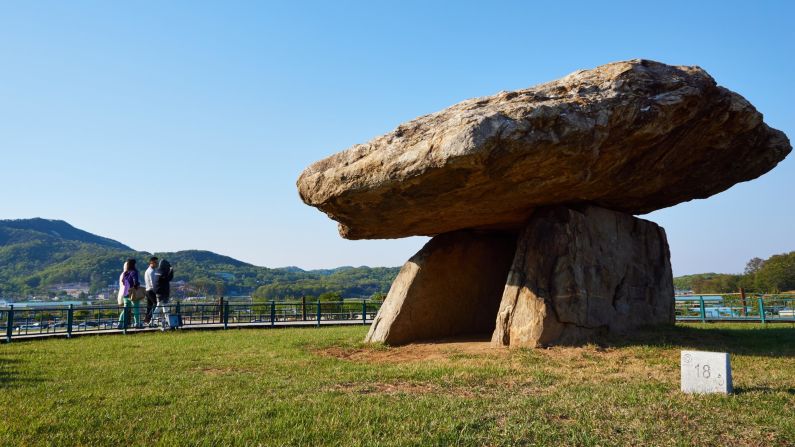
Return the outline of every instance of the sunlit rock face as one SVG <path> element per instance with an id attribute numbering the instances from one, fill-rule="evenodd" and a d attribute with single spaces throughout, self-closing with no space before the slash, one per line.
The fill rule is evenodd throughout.
<path id="1" fill-rule="evenodd" d="M 770 171 L 792 150 L 787 135 L 764 124 L 762 115 L 743 97 L 721 86 L 697 66 L 673 66 L 646 60 L 630 60 L 579 71 L 555 81 L 522 90 L 464 101 L 444 110 L 409 121 L 391 132 L 310 165 L 296 182 L 301 199 L 339 223 L 340 234 L 347 239 L 396 238 L 422 234 L 435 237 L 402 268 L 367 336 L 367 341 L 400 344 L 420 340 L 472 334 L 490 337 L 496 346 L 539 346 L 582 343 L 607 332 L 629 334 L 640 325 L 673 323 L 673 290 L 669 251 L 664 231 L 655 224 L 633 216 L 698 198 L 705 198 Z"/>
<path id="2" fill-rule="evenodd" d="M 607 333 L 629 334 L 634 329 L 648 325 L 670 324 L 674 323 L 674 294 L 669 250 L 664 230 L 652 222 L 636 218 L 627 214 L 590 206 L 574 208 L 557 206 L 538 210 L 530 219 L 518 238 L 518 243 L 502 296 L 492 340 L 497 345 L 520 347 L 534 347 L 555 344 L 581 344 Z"/>
<path id="3" fill-rule="evenodd" d="M 762 116 L 746 99 L 720 86 L 700 67 L 672 66 L 645 60 L 630 60 L 576 72 L 561 79 L 527 89 L 464 101 L 447 109 L 406 122 L 391 132 L 312 164 L 299 176 L 298 189 L 302 200 L 339 222 L 341 236 L 351 239 L 394 238 L 416 235 L 433 235 L 465 228 L 519 228 L 535 207 L 558 204 L 587 203 L 632 214 L 645 213 L 697 198 L 706 198 L 741 182 L 756 178 L 776 166 L 792 149 L 785 134 L 764 124 Z"/>

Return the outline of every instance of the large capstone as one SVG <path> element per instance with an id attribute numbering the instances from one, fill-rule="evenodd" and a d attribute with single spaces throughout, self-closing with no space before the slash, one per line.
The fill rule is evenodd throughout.
<path id="1" fill-rule="evenodd" d="M 298 178 L 298 190 L 303 201 L 338 221 L 341 235 L 348 239 L 395 238 L 416 235 L 434 235 L 461 229 L 520 228 L 535 208 L 558 204 L 588 203 L 631 214 L 641 214 L 697 198 L 706 198 L 741 182 L 756 178 L 776 166 L 792 149 L 785 134 L 764 124 L 762 115 L 744 98 L 719 85 L 699 66 L 672 66 L 646 60 L 630 60 L 576 72 L 561 79 L 527 89 L 464 101 L 447 109 L 411 120 L 389 133 L 312 164 Z"/>
<path id="2" fill-rule="evenodd" d="M 516 347 L 532 347 L 556 344 L 580 344 L 607 333 L 624 334 L 642 326 L 674 323 L 674 296 L 669 250 L 664 230 L 654 223 L 625 214 L 591 206 L 576 208 L 558 206 L 538 210 L 529 220 L 519 237 L 516 251 L 503 293 L 492 340 L 495 344 Z"/>

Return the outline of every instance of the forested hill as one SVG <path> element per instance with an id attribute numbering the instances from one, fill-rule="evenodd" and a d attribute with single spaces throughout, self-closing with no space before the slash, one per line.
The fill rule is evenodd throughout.
<path id="1" fill-rule="evenodd" d="M 64 221 L 58 220 L 50 220 L 39 218 L 31 219 L 7 220 L 0 220 L 0 246 L 39 240 L 80 242 L 99 245 L 104 247 L 132 251 L 130 247 L 111 239 L 98 236 L 76 228 Z"/>
<path id="2" fill-rule="evenodd" d="M 727 293 L 736 292 L 741 288 L 748 292 L 771 293 L 790 291 L 795 291 L 795 251 L 771 256 L 767 259 L 755 258 L 749 260 L 743 273 L 739 274 L 705 273 L 681 276 L 674 279 L 674 287 L 679 290 L 691 290 L 697 293 Z"/>
<path id="3" fill-rule="evenodd" d="M 90 284 L 90 294 L 99 292 L 116 283 L 124 260 L 133 256 L 142 268 L 151 254 L 137 251 L 119 242 L 83 231 L 61 221 L 36 218 L 23 220 L 0 220 L 0 297 L 22 297 L 34 294 L 44 294 L 59 285 L 70 283 Z M 225 294 L 251 294 L 270 299 L 306 296 L 310 297 L 329 293 L 349 297 L 359 297 L 386 293 L 399 268 L 342 267 L 328 270 L 306 271 L 296 267 L 274 268 L 260 267 L 208 251 L 190 250 L 170 253 L 154 253 L 159 257 L 168 259 L 175 267 L 175 281 L 184 283 L 181 293 L 208 295 Z"/>

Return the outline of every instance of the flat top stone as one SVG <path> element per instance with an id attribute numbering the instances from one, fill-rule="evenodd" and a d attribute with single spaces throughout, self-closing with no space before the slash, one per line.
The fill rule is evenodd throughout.
<path id="1" fill-rule="evenodd" d="M 698 198 L 705 198 L 768 172 L 792 150 L 785 134 L 764 124 L 762 116 L 746 99 L 720 86 L 700 67 L 673 66 L 646 60 L 630 60 L 575 72 L 558 80 L 522 90 L 464 101 L 447 109 L 411 120 L 389 133 L 311 164 L 299 177 L 297 184 L 301 199 L 338 222 L 341 235 L 349 239 L 388 238 L 436 234 L 466 228 L 512 228 L 520 226 L 537 206 L 586 203 L 637 215 Z"/>

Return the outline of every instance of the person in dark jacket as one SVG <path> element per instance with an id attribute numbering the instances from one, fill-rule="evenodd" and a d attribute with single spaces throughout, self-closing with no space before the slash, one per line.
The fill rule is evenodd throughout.
<path id="1" fill-rule="evenodd" d="M 154 273 L 153 282 L 153 288 L 156 296 L 157 306 L 155 313 L 159 310 L 161 315 L 160 322 L 162 331 L 169 327 L 169 313 L 170 281 L 173 279 L 174 271 L 170 264 L 166 259 L 161 260 L 157 269 Z"/>
<path id="2" fill-rule="evenodd" d="M 126 327 L 129 317 L 125 309 L 133 309 L 135 326 L 139 328 L 140 322 L 140 312 L 137 300 L 133 303 L 131 295 L 134 289 L 140 288 L 139 275 L 136 267 L 136 263 L 135 259 L 128 259 L 124 265 L 124 270 L 120 278 L 120 290 L 119 295 L 122 299 L 120 300 L 124 308 L 120 315 L 117 328 L 121 328 Z"/>

